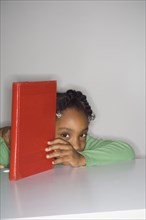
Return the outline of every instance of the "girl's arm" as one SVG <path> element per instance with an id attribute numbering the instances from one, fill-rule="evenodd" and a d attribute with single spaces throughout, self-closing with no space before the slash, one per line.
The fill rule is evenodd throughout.
<path id="1" fill-rule="evenodd" d="M 7 127 L 0 128 L 0 169 L 10 166 L 9 165 L 10 149 L 9 150 L 10 140 L 10 131 L 11 127 L 9 126 L 5 126 Z"/>
<path id="2" fill-rule="evenodd" d="M 1 136 L 0 138 L 0 169 L 4 168 L 9 166 L 9 163 L 10 151 L 3 138 Z"/>
<path id="3" fill-rule="evenodd" d="M 103 165 L 115 163 L 122 161 L 132 160 L 135 159 L 135 153 L 131 146 L 128 144 L 122 141 L 116 140 L 115 141 L 111 140 L 107 140 L 97 139 L 90 136 L 87 136 L 86 145 L 85 150 L 82 152 L 81 153 L 85 158 L 86 162 L 86 166 Z"/>

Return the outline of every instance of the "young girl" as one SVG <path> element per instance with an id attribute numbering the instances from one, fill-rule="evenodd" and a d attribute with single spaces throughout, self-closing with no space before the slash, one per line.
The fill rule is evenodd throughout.
<path id="1" fill-rule="evenodd" d="M 45 149 L 48 154 L 45 156 L 48 158 L 54 158 L 54 164 L 58 164 L 61 163 L 65 165 L 70 165 L 74 167 L 85 166 L 103 165 L 123 161 L 131 160 L 135 158 L 135 154 L 134 151 L 130 145 L 124 142 L 120 141 L 107 140 L 97 139 L 92 137 L 88 135 L 88 131 L 90 123 L 95 117 L 85 95 L 84 95 L 79 91 L 69 90 L 64 93 L 57 93 L 56 131 L 55 137 L 55 141 L 48 142 L 49 146 Z M 49 154 L 52 149 L 53 153 Z"/>
<path id="2" fill-rule="evenodd" d="M 60 164 L 69 165 L 73 167 L 87 166 L 102 165 L 120 162 L 121 161 L 133 160 L 135 157 L 134 151 L 130 145 L 122 141 L 107 140 L 97 139 L 92 137 L 88 135 L 88 131 L 90 123 L 95 117 L 85 95 L 83 95 L 81 91 L 69 90 L 64 93 L 57 93 L 56 123 L 56 127 L 55 140 L 51 141 L 48 141 L 48 147 L 45 149 L 46 153 L 46 158 L 54 158 L 53 164 Z M 10 141 L 9 136 L 10 138 L 10 128 L 7 131 L 7 142 L 4 138 L 4 131 L 0 139 L 0 164 L 4 167 L 9 166 L 9 152 L 6 148 Z M 1 158 L 6 158 L 6 160 L 1 160 Z"/>

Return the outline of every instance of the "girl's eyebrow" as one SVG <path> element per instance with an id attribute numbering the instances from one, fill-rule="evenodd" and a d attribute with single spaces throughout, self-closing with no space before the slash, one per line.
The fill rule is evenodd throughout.
<path id="1" fill-rule="evenodd" d="M 57 130 L 63 130 L 72 131 L 72 129 L 64 127 L 62 127 Z M 83 132 L 88 131 L 88 127 L 84 129 L 80 132 Z"/>
<path id="2" fill-rule="evenodd" d="M 72 129 L 64 127 L 62 127 L 57 130 L 65 130 L 72 131 Z"/>
<path id="3" fill-rule="evenodd" d="M 84 129 L 81 131 L 84 132 L 88 131 L 88 127 Z"/>

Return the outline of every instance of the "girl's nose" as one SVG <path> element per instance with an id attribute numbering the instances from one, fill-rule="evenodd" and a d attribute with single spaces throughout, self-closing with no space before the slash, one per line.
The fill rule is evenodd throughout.
<path id="1" fill-rule="evenodd" d="M 78 139 L 74 139 L 71 144 L 72 144 L 73 148 L 77 151 L 80 149 L 81 145 L 79 140 Z"/>

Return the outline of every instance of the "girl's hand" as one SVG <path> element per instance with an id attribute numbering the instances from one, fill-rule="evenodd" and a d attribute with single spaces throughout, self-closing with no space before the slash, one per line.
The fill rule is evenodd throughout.
<path id="1" fill-rule="evenodd" d="M 4 165 L 0 164 L 0 169 L 4 169 L 6 167 Z"/>
<path id="2" fill-rule="evenodd" d="M 74 149 L 70 143 L 62 139 L 58 138 L 53 141 L 48 141 L 49 147 L 44 150 L 51 153 L 46 155 L 46 158 L 54 158 L 53 164 L 57 164 L 61 163 L 65 165 L 70 165 L 74 167 L 85 166 L 86 164 L 85 158 L 78 152 Z M 49 152 L 51 151 L 53 151 L 53 152 Z"/>

